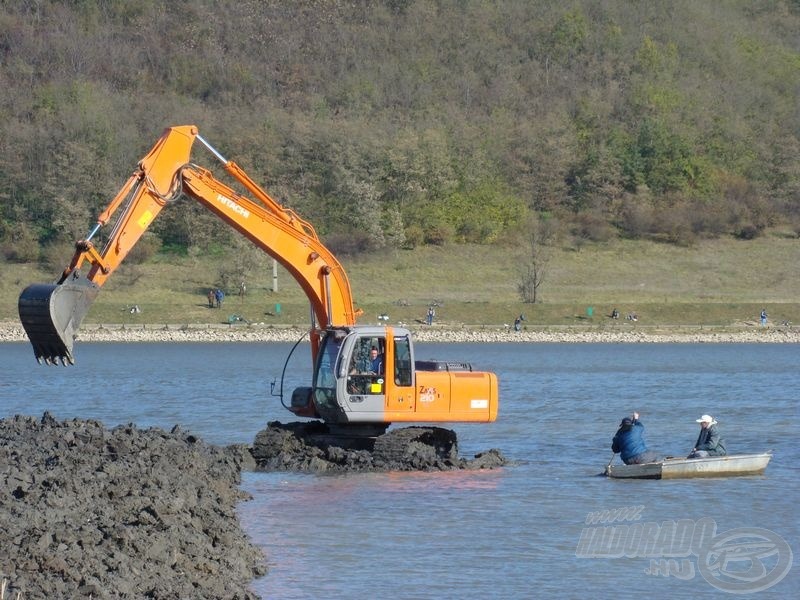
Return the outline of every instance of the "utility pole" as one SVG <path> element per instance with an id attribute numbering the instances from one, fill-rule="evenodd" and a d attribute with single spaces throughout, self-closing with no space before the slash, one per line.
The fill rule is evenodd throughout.
<path id="1" fill-rule="evenodd" d="M 275 293 L 278 291 L 278 264 L 276 259 L 273 259 L 273 263 L 272 270 L 273 274 L 272 281 L 272 292 Z"/>

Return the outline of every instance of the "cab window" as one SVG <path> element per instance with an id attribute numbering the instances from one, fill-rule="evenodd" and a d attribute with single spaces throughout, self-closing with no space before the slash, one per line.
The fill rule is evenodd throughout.
<path id="1" fill-rule="evenodd" d="M 407 387 L 412 385 L 411 353 L 409 337 L 398 337 L 394 339 L 394 380 L 396 385 Z"/>

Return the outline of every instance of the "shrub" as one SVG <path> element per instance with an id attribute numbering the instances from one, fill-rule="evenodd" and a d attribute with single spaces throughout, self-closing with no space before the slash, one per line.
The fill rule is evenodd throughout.
<path id="1" fill-rule="evenodd" d="M 324 243 L 333 254 L 337 256 L 341 256 L 356 255 L 361 253 L 368 252 L 375 249 L 372 239 L 365 233 L 358 231 L 352 231 L 348 233 L 340 233 L 332 234 L 325 239 Z"/>
<path id="2" fill-rule="evenodd" d="M 734 236 L 738 239 L 745 240 L 752 240 L 760 235 L 760 230 L 756 226 L 751 223 L 741 224 L 734 232 Z"/>
<path id="3" fill-rule="evenodd" d="M 439 223 L 427 227 L 424 232 L 424 242 L 432 245 L 443 246 L 453 239 L 453 231 L 451 227 L 444 223 Z"/>
<path id="4" fill-rule="evenodd" d="M 38 241 L 31 231 L 24 223 L 20 223 L 15 229 L 8 228 L 6 233 L 0 241 L 0 250 L 5 258 L 11 262 L 25 263 L 38 261 L 40 252 L 40 249 Z"/>
<path id="5" fill-rule="evenodd" d="M 619 212 L 619 216 L 617 224 L 623 235 L 628 238 L 637 239 L 644 237 L 650 231 L 653 219 L 652 212 L 650 207 L 633 198 L 625 200 L 622 207 Z"/>
<path id="6" fill-rule="evenodd" d="M 573 222 L 570 227 L 570 231 L 576 240 L 581 241 L 606 242 L 614 237 L 614 230 L 605 218 L 600 215 L 592 213 L 581 213 L 576 215 Z"/>
<path id="7" fill-rule="evenodd" d="M 800 219 L 796 219 L 791 222 L 791 231 L 794 233 L 795 237 L 800 238 Z"/>
<path id="8" fill-rule="evenodd" d="M 162 247 L 161 239 L 156 235 L 150 232 L 146 232 L 135 246 L 131 250 L 126 258 L 127 262 L 133 264 L 142 264 L 146 262 L 159 252 Z"/>
<path id="9" fill-rule="evenodd" d="M 691 228 L 694 234 L 703 234 L 715 237 L 727 233 L 728 229 L 727 222 L 725 206 L 698 200 L 691 203 L 688 209 Z"/>
<path id="10" fill-rule="evenodd" d="M 691 214 L 686 204 L 682 203 L 676 205 L 662 208 L 654 212 L 654 217 L 652 223 L 651 230 L 654 235 L 674 244 L 685 246 L 691 245 L 695 240 L 695 233 L 692 226 Z"/>
<path id="11" fill-rule="evenodd" d="M 69 264 L 75 251 L 75 246 L 66 242 L 54 242 L 43 247 L 40 254 L 40 260 L 48 269 L 55 272 L 59 272 L 66 268 Z"/>
<path id="12" fill-rule="evenodd" d="M 424 233 L 422 229 L 419 225 L 414 224 L 409 226 L 405 229 L 405 236 L 404 247 L 408 249 L 412 249 L 424 243 Z"/>

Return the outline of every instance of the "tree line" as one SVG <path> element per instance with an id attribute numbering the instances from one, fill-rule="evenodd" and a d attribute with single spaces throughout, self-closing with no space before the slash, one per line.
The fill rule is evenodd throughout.
<path id="1" fill-rule="evenodd" d="M 525 241 L 531 222 L 548 221 L 576 244 L 621 236 L 690 244 L 699 236 L 755 237 L 767 227 L 788 223 L 800 235 L 800 148 L 797 97 L 800 81 L 800 4 L 795 0 L 700 2 L 685 0 L 647 2 L 394 0 L 310 0 L 295 2 L 248 0 L 21 0 L 0 5 L 0 247 L 6 260 L 35 261 L 85 235 L 97 216 L 167 125 L 197 124 L 202 135 L 279 199 L 309 220 L 333 249 L 343 253 L 426 244 L 468 243 L 499 244 Z M 234 234 L 199 207 L 186 202 L 154 223 L 146 248 L 197 253 L 220 251 L 237 242 Z"/>

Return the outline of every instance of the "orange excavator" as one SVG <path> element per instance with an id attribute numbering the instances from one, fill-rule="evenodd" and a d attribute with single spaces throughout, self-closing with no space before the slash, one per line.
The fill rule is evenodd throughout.
<path id="1" fill-rule="evenodd" d="M 308 297 L 311 307 L 310 345 L 313 364 L 312 385 L 295 389 L 286 408 L 298 416 L 320 418 L 328 424 L 372 427 L 379 432 L 393 422 L 492 422 L 498 411 L 498 382 L 494 373 L 474 371 L 469 363 L 442 361 L 416 361 L 411 331 L 401 327 L 357 325 L 355 320 L 363 312 L 354 307 L 349 281 L 340 263 L 319 239 L 313 227 L 293 211 L 276 202 L 235 163 L 227 160 L 202 137 L 195 126 L 180 126 L 167 129 L 103 212 L 85 240 L 78 241 L 71 261 L 55 284 L 33 284 L 23 290 L 18 303 L 20 318 L 40 364 L 74 364 L 73 345 L 76 332 L 106 280 L 112 275 L 161 211 L 182 194 L 199 202 L 279 262 L 290 272 Z M 224 170 L 247 191 L 240 193 L 216 179 L 210 171 L 189 161 L 193 143 L 198 142 L 222 163 Z M 91 240 L 118 213 L 105 244 L 99 251 Z"/>

